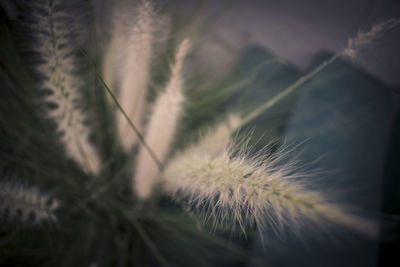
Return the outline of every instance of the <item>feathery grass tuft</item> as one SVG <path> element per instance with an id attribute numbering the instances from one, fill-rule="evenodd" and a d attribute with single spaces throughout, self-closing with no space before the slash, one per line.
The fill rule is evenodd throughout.
<path id="1" fill-rule="evenodd" d="M 191 150 L 187 153 L 183 153 L 174 159 L 167 165 L 163 175 L 166 190 L 189 209 L 197 210 L 203 217 L 205 221 L 213 219 L 215 224 L 234 221 L 239 224 L 243 231 L 249 226 L 256 226 L 260 231 L 268 225 L 279 231 L 285 225 L 290 226 L 290 230 L 297 233 L 303 220 L 309 220 L 321 226 L 328 222 L 344 226 L 372 238 L 376 238 L 377 228 L 375 224 L 353 215 L 340 206 L 329 202 L 319 193 L 308 190 L 304 183 L 300 182 L 302 175 L 295 170 L 292 163 L 281 164 L 283 153 L 278 151 L 274 156 L 266 157 L 262 151 L 253 156 L 249 156 L 246 148 L 242 146 L 238 155 L 234 155 L 232 148 L 226 149 L 216 156 L 211 154 L 201 153 Z"/>
<path id="2" fill-rule="evenodd" d="M 59 202 L 46 195 L 41 193 L 37 188 L 19 184 L 11 181 L 0 181 L 0 211 L 1 217 L 10 222 L 33 224 L 39 223 L 43 221 L 56 220 L 56 217 L 54 213 L 59 206 Z"/>
<path id="3" fill-rule="evenodd" d="M 385 21 L 378 23 L 372 26 L 370 30 L 365 32 L 360 32 L 353 38 L 349 38 L 347 47 L 343 50 L 342 55 L 347 56 L 354 59 L 356 57 L 357 49 L 366 46 L 371 45 L 376 39 L 380 37 L 382 33 L 396 27 L 400 24 L 400 19 L 390 19 Z"/>
<path id="4" fill-rule="evenodd" d="M 67 23 L 69 15 L 63 7 L 62 1 L 55 0 L 53 1 L 39 1 L 32 3 L 33 8 L 32 13 L 36 23 L 30 26 L 35 34 L 35 45 L 34 50 L 39 54 L 41 61 L 36 65 L 36 69 L 43 77 L 40 87 L 46 92 L 50 92 L 44 100 L 56 106 L 48 110 L 48 116 L 57 124 L 58 132 L 62 134 L 61 140 L 69 157 L 73 159 L 87 172 L 94 174 L 98 174 L 100 170 L 100 160 L 96 150 L 92 144 L 88 140 L 90 132 L 89 128 L 86 124 L 87 117 L 82 110 L 81 103 L 81 90 L 84 84 L 82 80 L 75 74 L 77 70 L 77 60 L 74 56 L 74 49 L 71 38 L 71 34 Z"/>
<path id="5" fill-rule="evenodd" d="M 171 70 L 171 76 L 164 92 L 159 95 L 156 100 L 153 107 L 153 111 L 146 129 L 145 141 L 152 149 L 157 159 L 163 164 L 173 142 L 180 117 L 182 112 L 184 100 L 182 70 L 183 62 L 189 48 L 189 42 L 186 38 L 178 47 L 175 57 L 175 62 Z M 148 197 L 154 184 L 155 184 L 160 172 L 159 167 L 145 147 L 141 145 L 137 159 L 136 170 L 133 181 L 135 189 L 139 197 L 144 198 Z"/>
<path id="6" fill-rule="evenodd" d="M 122 107 L 128 115 L 134 125 L 140 130 L 142 129 L 143 114 L 146 97 L 146 90 L 148 85 L 150 65 L 153 51 L 152 47 L 153 43 L 155 27 L 154 18 L 154 9 L 151 2 L 146 0 L 141 2 L 136 10 L 129 7 L 127 9 L 119 8 L 114 17 L 114 24 L 113 35 L 103 63 L 103 73 L 106 84 L 115 92 Z M 121 112 L 117 112 L 116 116 L 118 132 L 124 151 L 129 153 L 138 140 L 137 135 L 133 132 L 129 124 Z"/>

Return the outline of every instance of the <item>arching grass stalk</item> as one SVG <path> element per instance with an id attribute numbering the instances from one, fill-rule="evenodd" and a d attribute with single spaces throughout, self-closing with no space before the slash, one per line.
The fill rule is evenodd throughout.
<path id="1" fill-rule="evenodd" d="M 325 61 L 319 65 L 307 74 L 299 78 L 298 80 L 278 94 L 263 104 L 258 107 L 243 118 L 240 124 L 234 131 L 240 128 L 245 125 L 282 100 L 286 97 L 293 93 L 297 89 L 316 75 L 334 62 L 340 57 L 347 57 L 354 58 L 358 49 L 371 44 L 375 39 L 379 37 L 382 32 L 392 29 L 400 24 L 400 19 L 390 19 L 374 25 L 373 25 L 369 31 L 363 32 L 358 33 L 355 38 L 349 38 L 347 46 L 343 49 L 334 55 L 329 59 Z"/>

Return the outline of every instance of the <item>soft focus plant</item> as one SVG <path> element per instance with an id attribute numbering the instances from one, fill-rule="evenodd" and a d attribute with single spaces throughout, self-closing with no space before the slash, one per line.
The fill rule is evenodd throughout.
<path id="1" fill-rule="evenodd" d="M 216 251 L 228 251 L 239 257 L 246 253 L 242 248 L 228 247 L 220 235 L 226 225 L 231 232 L 238 225 L 245 234 L 261 234 L 264 229 L 273 228 L 278 235 L 283 228 L 300 234 L 302 224 L 309 223 L 328 230 L 333 223 L 373 239 L 377 237 L 377 225 L 375 221 L 355 215 L 349 209 L 311 189 L 304 181 L 309 173 L 302 173 L 293 161 L 285 161 L 287 153 L 281 148 L 268 155 L 265 148 L 255 153 L 243 142 L 234 142 L 237 131 L 289 95 L 339 57 L 355 56 L 357 49 L 370 43 L 379 33 L 398 24 L 395 19 L 379 24 L 351 39 L 345 48 L 269 100 L 245 114 L 240 111 L 223 115 L 221 122 L 204 126 L 210 130 L 195 137 L 182 135 L 182 119 L 190 106 L 185 85 L 187 62 L 191 52 L 190 40 L 173 36 L 165 42 L 157 42 L 156 34 L 163 25 L 154 2 L 144 0 L 134 4 L 117 2 L 110 13 L 109 37 L 99 54 L 85 37 L 85 30 L 76 28 L 76 19 L 84 21 L 86 5 L 77 1 L 43 0 L 34 2 L 16 1 L 23 17 L 13 25 L 2 18 L 1 56 L 3 88 L 6 97 L 1 104 L 1 169 L 14 171 L 15 175 L 0 177 L 0 213 L 4 219 L 2 235 L 8 237 L 1 244 L 1 263 L 17 266 L 49 265 L 66 266 L 143 266 L 157 263 L 163 265 L 184 265 L 196 257 L 206 261 L 205 244 Z M 11 226 L 9 222 L 24 225 L 23 234 Z M 160 81 L 152 81 L 158 71 L 162 72 Z M 173 48 L 157 53 L 163 44 Z M 183 146 L 176 139 L 191 140 Z M 217 232 L 209 236 L 210 227 Z"/>

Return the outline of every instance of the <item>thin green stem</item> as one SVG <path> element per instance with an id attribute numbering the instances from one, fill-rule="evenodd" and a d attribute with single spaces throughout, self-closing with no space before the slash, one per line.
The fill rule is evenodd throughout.
<path id="1" fill-rule="evenodd" d="M 154 254 L 154 255 L 162 266 L 168 266 L 168 265 L 165 259 L 160 252 L 148 235 L 139 222 L 137 222 L 134 218 L 133 220 L 133 224 L 135 227 L 140 236 L 141 236 L 146 244 L 149 248 Z"/>
<path id="2" fill-rule="evenodd" d="M 243 118 L 240 124 L 235 128 L 231 130 L 234 131 L 242 127 L 276 104 L 287 96 L 294 92 L 296 89 L 312 78 L 317 74 L 335 61 L 342 53 L 340 52 L 330 58 L 319 65 L 314 69 L 306 75 L 301 77 L 295 82 L 274 97 L 269 100 L 257 108 L 249 114 Z"/>
<path id="3" fill-rule="evenodd" d="M 157 158 L 155 154 L 151 148 L 146 142 L 143 136 L 136 127 L 130 119 L 120 104 L 116 97 L 112 92 L 110 88 L 107 85 L 102 77 L 102 76 L 98 71 L 94 64 L 90 59 L 86 52 L 81 48 L 82 49 L 80 49 L 83 55 L 88 58 L 88 60 L 91 64 L 92 65 L 97 77 L 98 77 L 107 92 L 111 97 L 118 108 L 128 122 L 130 126 L 138 137 L 140 141 L 147 150 L 159 169 L 160 170 L 162 170 L 162 165 L 161 161 Z"/>

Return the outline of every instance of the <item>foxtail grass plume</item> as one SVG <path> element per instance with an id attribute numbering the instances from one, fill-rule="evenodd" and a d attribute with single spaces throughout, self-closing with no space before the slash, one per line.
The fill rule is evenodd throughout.
<path id="1" fill-rule="evenodd" d="M 80 103 L 82 95 L 80 91 L 84 85 L 82 80 L 75 74 L 77 70 L 77 60 L 74 55 L 73 39 L 72 41 L 67 22 L 70 16 L 63 7 L 62 1 L 55 0 L 53 1 L 36 1 L 32 3 L 32 14 L 36 22 L 31 26 L 34 33 L 35 43 L 34 49 L 39 55 L 41 60 L 36 66 L 36 70 L 44 77 L 40 85 L 43 90 L 51 91 L 45 99 L 46 102 L 57 106 L 48 110 L 48 115 L 57 125 L 58 132 L 62 133 L 61 141 L 65 148 L 68 156 L 76 161 L 85 171 L 96 175 L 100 169 L 100 160 L 96 150 L 92 144 L 88 140 L 90 132 L 89 127 L 84 123 L 88 120 L 81 108 Z"/>
<path id="2" fill-rule="evenodd" d="M 149 76 L 150 65 L 152 54 L 153 34 L 155 29 L 154 20 L 154 9 L 152 5 L 149 1 L 143 0 L 135 11 L 129 7 L 125 10 L 122 8 L 118 8 L 118 13 L 115 13 L 114 20 L 114 28 L 112 38 L 103 63 L 103 73 L 106 84 L 114 91 L 120 104 L 138 130 L 142 130 L 142 121 Z M 121 112 L 117 112 L 116 117 L 118 132 L 122 146 L 125 152 L 129 152 L 138 140 L 137 136 L 132 130 L 129 124 Z"/>
<path id="3" fill-rule="evenodd" d="M 261 232 L 267 225 L 276 230 L 281 230 L 283 226 L 288 225 L 293 232 L 299 232 L 303 221 L 308 220 L 319 225 L 329 222 L 346 227 L 372 238 L 377 236 L 377 227 L 374 223 L 362 219 L 347 212 L 340 206 L 329 202 L 319 193 L 307 190 L 306 186 L 299 181 L 300 174 L 293 170 L 293 164 L 278 164 L 283 156 L 279 152 L 273 157 L 268 157 L 260 153 L 254 156 L 247 155 L 245 147 L 240 149 L 239 155 L 234 155 L 233 150 L 228 148 L 220 152 L 217 156 L 204 153 L 197 153 L 193 150 L 188 153 L 184 152 L 170 161 L 163 174 L 164 189 L 188 209 L 198 211 L 205 221 L 212 219 L 215 224 L 222 224 L 226 222 L 237 222 L 244 232 L 247 226 L 256 226 Z"/>
<path id="4" fill-rule="evenodd" d="M 156 158 L 163 164 L 174 140 L 175 135 L 182 112 L 185 97 L 183 93 L 184 86 L 183 82 L 182 73 L 183 62 L 189 48 L 189 42 L 186 38 L 178 47 L 175 57 L 175 62 L 171 69 L 170 78 L 164 92 L 160 93 L 155 101 L 151 115 L 146 129 L 145 138 L 145 142 L 152 150 Z M 140 198 L 145 198 L 149 196 L 154 185 L 159 177 L 160 171 L 160 167 L 154 159 L 147 148 L 142 145 L 140 147 L 137 159 L 136 169 L 133 180 L 134 188 Z"/>
<path id="5" fill-rule="evenodd" d="M 45 221 L 56 220 L 55 212 L 59 205 L 58 201 L 40 192 L 37 188 L 19 184 L 14 181 L 0 181 L 0 217 L 12 223 L 15 222 L 33 224 L 39 223 Z"/>
<path id="6" fill-rule="evenodd" d="M 378 23 L 372 26 L 370 30 L 365 32 L 360 32 L 353 38 L 349 38 L 347 47 L 343 50 L 342 55 L 347 56 L 351 58 L 356 58 L 357 49 L 366 46 L 371 45 L 376 39 L 380 37 L 382 33 L 393 28 L 398 26 L 400 23 L 400 19 L 390 19 L 385 21 Z"/>

